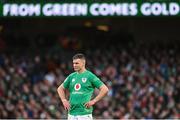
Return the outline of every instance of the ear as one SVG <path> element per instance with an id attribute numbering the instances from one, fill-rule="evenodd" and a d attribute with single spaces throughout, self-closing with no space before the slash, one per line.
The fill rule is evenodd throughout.
<path id="1" fill-rule="evenodd" d="M 86 61 L 84 60 L 82 60 L 82 61 L 85 66 Z"/>

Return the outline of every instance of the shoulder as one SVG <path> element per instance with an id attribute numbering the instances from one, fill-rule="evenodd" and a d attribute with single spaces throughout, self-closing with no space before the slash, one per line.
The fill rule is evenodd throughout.
<path id="1" fill-rule="evenodd" d="M 74 72 L 69 75 L 71 76 L 78 74 L 76 73 L 78 72 Z"/>
<path id="2" fill-rule="evenodd" d="M 67 77 L 71 77 L 77 74 L 78 73 L 74 72 L 68 75 L 70 76 Z"/>
<path id="3" fill-rule="evenodd" d="M 90 76 L 92 78 L 96 77 L 96 75 L 90 71 L 88 69 L 87 72 L 88 76 Z"/>
<path id="4" fill-rule="evenodd" d="M 76 72 L 74 72 L 70 74 L 66 77 L 66 79 L 70 79 L 71 78 L 75 75 L 76 75 Z"/>
<path id="5" fill-rule="evenodd" d="M 87 70 L 86 69 L 86 74 L 93 75 L 93 73 L 91 71 Z"/>

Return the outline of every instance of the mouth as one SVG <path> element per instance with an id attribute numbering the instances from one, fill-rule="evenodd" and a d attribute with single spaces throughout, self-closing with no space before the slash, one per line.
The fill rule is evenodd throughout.
<path id="1" fill-rule="evenodd" d="M 79 69 L 76 67 L 74 67 L 74 69 Z"/>

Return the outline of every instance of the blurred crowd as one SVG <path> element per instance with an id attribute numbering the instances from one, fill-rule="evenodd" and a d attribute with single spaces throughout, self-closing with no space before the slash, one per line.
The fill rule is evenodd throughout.
<path id="1" fill-rule="evenodd" d="M 117 44 L 115 45 L 102 48 L 94 47 L 96 49 L 87 49 L 82 52 L 87 56 L 87 68 L 93 72 L 109 87 L 109 91 L 108 95 L 94 106 L 93 117 L 99 119 L 131 119 L 138 118 L 147 119 L 156 118 L 167 119 L 180 118 L 180 60 L 179 49 L 175 47 L 170 48 L 152 47 L 139 46 L 133 44 L 128 47 L 123 47 Z M 78 51 L 70 50 L 54 49 L 56 52 L 49 50 L 44 53 L 40 53 L 32 54 L 28 51 L 21 54 L 15 54 L 11 52 L 6 53 L 1 51 L 0 58 L 0 118 L 6 118 L 29 119 L 35 118 L 46 119 L 55 119 L 57 118 L 62 119 L 67 117 L 67 113 L 64 109 L 57 93 L 57 88 L 72 71 L 72 55 Z M 95 94 L 96 96 L 99 90 L 95 90 Z"/>

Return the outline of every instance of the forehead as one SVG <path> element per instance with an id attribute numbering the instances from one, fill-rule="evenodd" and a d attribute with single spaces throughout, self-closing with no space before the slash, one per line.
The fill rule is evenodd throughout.
<path id="1" fill-rule="evenodd" d="M 78 63 L 83 61 L 81 60 L 83 59 L 75 59 L 74 58 L 73 63 L 77 63 L 78 61 Z"/>

